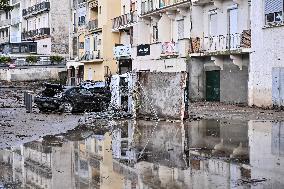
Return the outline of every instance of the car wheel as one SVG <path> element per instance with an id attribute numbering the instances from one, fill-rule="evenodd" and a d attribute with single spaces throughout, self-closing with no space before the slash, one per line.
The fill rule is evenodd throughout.
<path id="1" fill-rule="evenodd" d="M 64 112 L 67 113 L 72 113 L 73 109 L 73 104 L 70 102 L 68 101 L 63 103 Z"/>

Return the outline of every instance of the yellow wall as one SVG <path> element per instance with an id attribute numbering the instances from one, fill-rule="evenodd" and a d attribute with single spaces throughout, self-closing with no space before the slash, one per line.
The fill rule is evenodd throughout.
<path id="1" fill-rule="evenodd" d="M 84 63 L 84 80 L 89 80 L 89 76 L 91 73 L 92 77 L 92 80 L 97 81 L 103 81 L 105 80 L 104 75 L 104 64 L 102 63 L 95 63 L 91 62 L 93 63 Z"/>
<path id="2" fill-rule="evenodd" d="M 89 69 L 93 69 L 94 75 L 94 80 L 96 81 L 100 80 L 104 80 L 105 68 L 103 67 L 108 66 L 110 70 L 112 75 L 117 73 L 118 69 L 118 66 L 114 57 L 113 53 L 113 49 L 116 43 L 119 43 L 119 33 L 112 32 L 112 19 L 118 16 L 120 16 L 121 12 L 121 0 L 98 0 L 98 13 L 101 6 L 101 13 L 97 15 L 94 13 L 88 15 L 92 17 L 89 20 L 95 19 L 97 17 L 99 26 L 102 30 L 101 37 L 101 45 L 99 49 L 101 50 L 101 54 L 103 59 L 103 63 L 85 63 L 85 68 L 84 77 L 85 81 L 88 77 Z M 93 49 L 93 33 L 89 33 L 90 41 L 90 45 L 91 45 L 90 49 Z"/>

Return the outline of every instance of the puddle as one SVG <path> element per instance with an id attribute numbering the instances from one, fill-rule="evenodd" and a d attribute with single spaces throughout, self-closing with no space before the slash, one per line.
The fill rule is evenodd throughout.
<path id="1" fill-rule="evenodd" d="M 284 123 L 251 121 L 247 122 L 233 121 L 202 120 L 202 121 L 178 123 L 162 122 L 157 123 L 149 121 L 123 121 L 108 131 L 88 128 L 79 128 L 62 135 L 48 136 L 42 139 L 0 151 L 0 188 L 17 188 L 88 189 L 94 188 L 125 189 L 172 189 L 191 188 L 195 189 L 216 188 L 284 188 Z"/>

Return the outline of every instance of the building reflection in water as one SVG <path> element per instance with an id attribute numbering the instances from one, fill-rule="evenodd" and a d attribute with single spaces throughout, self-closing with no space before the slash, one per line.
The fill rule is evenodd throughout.
<path id="1" fill-rule="evenodd" d="M 15 185 L 15 188 L 79 188 L 85 189 L 98 188 L 102 189 L 111 188 L 123 189 L 178 188 L 194 188 L 198 189 L 209 188 L 284 188 L 284 182 L 282 178 L 284 174 L 284 123 L 251 121 L 247 122 L 233 121 L 202 120 L 202 121 L 173 123 L 169 122 L 159 122 L 156 128 L 154 122 L 146 121 L 121 121 L 111 131 L 97 132 L 91 129 L 74 131 L 57 137 L 47 137 L 43 139 L 25 144 L 19 147 L 2 150 L 0 154 L 1 167 L 0 172 L 2 183 Z M 252 185 L 239 181 L 249 181 L 263 178 L 267 181 Z"/>

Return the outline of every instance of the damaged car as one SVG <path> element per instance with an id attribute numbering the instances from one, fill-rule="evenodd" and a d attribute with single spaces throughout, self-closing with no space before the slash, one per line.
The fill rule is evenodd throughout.
<path id="1" fill-rule="evenodd" d="M 35 97 L 34 101 L 37 105 L 40 111 L 44 112 L 51 111 L 58 111 L 68 113 L 74 112 L 97 111 L 103 111 L 107 109 L 109 105 L 111 98 L 111 93 L 106 87 L 106 90 L 100 90 L 102 89 L 97 90 L 81 87 L 83 86 L 75 87 L 66 87 L 61 85 L 51 84 L 45 84 L 45 89 Z"/>

